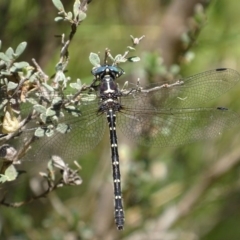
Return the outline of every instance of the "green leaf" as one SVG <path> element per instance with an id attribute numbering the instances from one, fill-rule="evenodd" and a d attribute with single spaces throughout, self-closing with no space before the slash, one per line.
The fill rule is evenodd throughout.
<path id="1" fill-rule="evenodd" d="M 27 101 L 33 105 L 35 105 L 39 103 L 33 98 L 26 98 Z"/>
<path id="2" fill-rule="evenodd" d="M 13 165 L 12 163 L 5 171 L 5 172 L 4 176 L 3 174 L 0 174 L 1 178 L 0 176 L 0 182 L 12 181 L 16 179 L 18 175 L 18 173 L 16 169 Z"/>
<path id="3" fill-rule="evenodd" d="M 81 81 L 80 79 L 77 79 L 77 82 L 73 83 L 70 83 L 70 87 L 71 87 L 77 90 L 80 90 L 82 86 Z"/>
<path id="4" fill-rule="evenodd" d="M 129 46 L 126 48 L 130 51 L 134 51 L 137 50 L 133 47 Z"/>
<path id="5" fill-rule="evenodd" d="M 114 60 L 115 62 L 121 59 L 123 57 L 121 56 L 123 55 L 119 54 L 115 56 Z"/>
<path id="6" fill-rule="evenodd" d="M 46 115 L 47 117 L 54 116 L 56 113 L 56 111 L 55 111 L 50 108 L 49 107 L 46 111 Z"/>
<path id="7" fill-rule="evenodd" d="M 55 92 L 54 91 L 53 87 L 49 85 L 46 83 L 42 83 L 42 84 L 45 88 L 51 92 Z"/>
<path id="8" fill-rule="evenodd" d="M 39 127 L 40 128 L 37 128 L 34 134 L 35 136 L 39 137 L 43 137 L 45 134 L 45 130 L 44 129 Z"/>
<path id="9" fill-rule="evenodd" d="M 46 108 L 44 106 L 37 104 L 39 105 L 35 105 L 34 108 L 37 112 L 41 113 L 45 113 L 46 112 Z"/>
<path id="10" fill-rule="evenodd" d="M 119 59 L 118 63 L 123 63 L 129 60 L 125 58 L 120 58 L 122 59 Z"/>
<path id="11" fill-rule="evenodd" d="M 13 64 L 17 69 L 21 69 L 29 66 L 29 63 L 27 62 L 21 61 L 23 62 L 17 62 Z"/>
<path id="12" fill-rule="evenodd" d="M 83 21 L 86 17 L 87 16 L 86 13 L 85 13 L 82 11 L 80 11 L 79 14 L 79 21 Z"/>
<path id="13" fill-rule="evenodd" d="M 132 57 L 127 58 L 128 61 L 131 62 L 136 62 L 140 61 L 140 57 L 134 56 Z"/>
<path id="14" fill-rule="evenodd" d="M 10 62 L 11 61 L 9 57 L 5 54 L 2 52 L 0 52 L 0 59 L 1 59 L 6 62 Z"/>
<path id="15" fill-rule="evenodd" d="M 7 175 L 8 181 L 12 181 L 16 179 L 18 175 L 18 173 L 16 169 L 13 165 L 11 165 L 6 169 L 5 174 L 6 177 Z"/>
<path id="16" fill-rule="evenodd" d="M 5 53 L 11 60 L 13 57 L 14 51 L 13 50 L 10 46 L 6 51 Z"/>
<path id="17" fill-rule="evenodd" d="M 30 75 L 29 82 L 33 83 L 33 81 L 34 83 L 37 78 L 38 80 L 38 74 L 36 71 L 34 74 Z"/>
<path id="18" fill-rule="evenodd" d="M 14 55 L 17 57 L 21 55 L 24 51 L 26 49 L 27 43 L 28 42 L 24 42 L 20 43 L 17 47 Z"/>
<path id="19" fill-rule="evenodd" d="M 75 0 L 73 7 L 74 19 L 78 19 L 77 18 L 79 14 L 80 1 L 79 0 Z"/>
<path id="20" fill-rule="evenodd" d="M 99 54 L 93 53 L 91 51 L 89 58 L 89 59 L 91 63 L 94 67 L 99 67 L 100 65 L 100 59 L 98 55 Z"/>
<path id="21" fill-rule="evenodd" d="M 14 66 L 13 65 L 10 69 L 9 68 L 10 72 L 17 72 L 19 70 Z"/>
<path id="22" fill-rule="evenodd" d="M 54 21 L 59 22 L 57 21 L 61 21 L 65 18 L 61 17 L 59 17 L 59 16 L 55 18 Z"/>
<path id="23" fill-rule="evenodd" d="M 64 7 L 61 1 L 59 0 L 52 0 L 53 3 L 56 8 L 60 11 L 65 11 L 64 8 Z"/>
<path id="24" fill-rule="evenodd" d="M 125 58 L 120 54 L 119 54 L 114 58 L 114 62 L 117 63 L 125 62 L 128 60 Z"/>
<path id="25" fill-rule="evenodd" d="M 72 20 L 73 15 L 72 12 L 68 12 L 67 15 L 67 17 L 66 18 L 70 20 Z"/>
<path id="26" fill-rule="evenodd" d="M 26 67 L 22 69 L 22 71 L 24 75 L 24 77 L 29 78 L 33 75 L 33 71 L 36 69 L 34 68 L 33 67 L 29 65 L 29 66 Z"/>
<path id="27" fill-rule="evenodd" d="M 40 115 L 40 119 L 41 119 L 43 123 L 46 123 L 47 118 L 45 113 L 41 113 Z"/>
<path id="28" fill-rule="evenodd" d="M 55 78 L 58 82 L 63 81 L 67 81 L 65 74 L 61 71 L 59 72 L 57 72 L 57 78 Z"/>
<path id="29" fill-rule="evenodd" d="M 12 76 L 12 73 L 11 72 L 7 70 L 7 71 L 2 70 L 1 73 L 1 75 L 6 76 Z"/>
<path id="30" fill-rule="evenodd" d="M 7 177 L 5 175 L 1 174 L 0 175 L 0 183 L 3 183 L 7 181 Z"/>
<path id="31" fill-rule="evenodd" d="M 56 115 L 51 117 L 51 121 L 54 123 L 57 123 L 59 121 L 59 117 L 57 117 Z M 61 111 L 60 113 L 60 117 L 64 117 L 64 115 Z"/>
<path id="32" fill-rule="evenodd" d="M 54 132 L 54 130 L 50 128 L 49 127 L 45 133 L 46 136 L 49 137 L 53 136 Z"/>
<path id="33" fill-rule="evenodd" d="M 9 81 L 7 85 L 7 90 L 9 91 L 15 89 L 17 89 L 15 88 L 19 85 L 13 82 Z"/>
<path id="34" fill-rule="evenodd" d="M 52 105 L 59 104 L 61 104 L 62 100 L 62 98 L 58 96 L 54 97 L 54 99 L 52 101 Z"/>
<path id="35" fill-rule="evenodd" d="M 69 127 L 70 126 L 64 123 L 60 123 L 60 125 L 59 123 L 56 129 L 57 131 L 63 134 L 64 134 L 70 131 Z"/>

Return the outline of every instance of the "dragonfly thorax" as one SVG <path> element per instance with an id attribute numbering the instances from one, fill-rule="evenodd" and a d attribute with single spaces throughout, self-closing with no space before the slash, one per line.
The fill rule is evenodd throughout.
<path id="1" fill-rule="evenodd" d="M 109 76 L 105 76 L 101 81 L 100 88 L 100 95 L 109 94 L 117 93 L 118 91 L 118 87 L 116 83 L 115 83 L 113 78 Z"/>

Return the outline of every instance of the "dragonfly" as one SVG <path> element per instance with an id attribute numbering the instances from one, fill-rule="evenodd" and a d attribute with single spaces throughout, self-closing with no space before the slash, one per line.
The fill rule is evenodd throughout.
<path id="1" fill-rule="evenodd" d="M 172 83 L 156 84 L 147 87 L 143 87 L 138 84 L 130 88 L 120 88 L 116 80 L 124 74 L 124 70 L 116 65 L 103 64 L 91 70 L 95 80 L 91 85 L 91 90 L 83 94 L 77 94 L 68 96 L 60 93 L 51 98 L 44 97 L 43 101 L 50 103 L 50 107 L 45 107 L 44 114 L 38 109 L 42 117 L 39 126 L 35 126 L 36 121 L 31 119 L 20 134 L 27 136 L 33 133 L 38 139 L 31 150 L 21 159 L 27 163 L 46 161 L 53 155 L 57 155 L 66 160 L 79 159 L 80 155 L 93 149 L 103 137 L 106 127 L 109 131 L 112 169 L 114 200 L 114 216 L 117 229 L 122 231 L 125 220 L 121 185 L 120 162 L 118 150 L 117 129 L 121 130 L 125 135 L 141 144 L 161 148 L 186 144 L 196 141 L 211 138 L 218 136 L 226 129 L 239 123 L 239 115 L 225 107 L 205 107 L 209 102 L 235 86 L 240 81 L 240 74 L 233 69 L 221 68 L 207 71 L 188 77 L 180 79 Z"/>

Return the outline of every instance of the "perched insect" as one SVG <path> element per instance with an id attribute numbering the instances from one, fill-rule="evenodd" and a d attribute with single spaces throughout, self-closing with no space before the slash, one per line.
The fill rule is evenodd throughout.
<path id="1" fill-rule="evenodd" d="M 143 88 L 138 85 L 134 88 L 128 89 L 120 89 L 116 81 L 125 71 L 115 65 L 109 65 L 105 64 L 97 67 L 92 70 L 92 74 L 96 77 L 91 86 L 96 92 L 95 97 L 92 97 L 91 92 L 80 95 L 76 105 L 67 108 L 63 97 L 58 101 L 49 109 L 55 111 L 55 118 L 57 114 L 58 125 L 51 124 L 51 129 L 47 120 L 50 114 L 42 118 L 46 120 L 40 125 L 40 130 L 46 132 L 51 132 L 48 137 L 41 138 L 36 145 L 41 147 L 33 147 L 33 151 L 25 159 L 34 161 L 26 161 L 27 166 L 36 161 L 48 160 L 51 155 L 57 155 L 66 160 L 73 160 L 78 159 L 80 155 L 95 147 L 102 138 L 107 124 L 109 128 L 113 179 L 115 208 L 114 207 L 116 227 L 120 230 L 124 228 L 124 214 L 121 189 L 120 163 L 119 158 L 117 136 L 116 129 L 120 128 L 126 136 L 143 144 L 160 148 L 185 144 L 191 142 L 218 136 L 225 128 L 229 128 L 239 122 L 239 116 L 235 113 L 223 107 L 210 108 L 198 107 L 219 96 L 223 93 L 227 91 L 240 81 L 240 74 L 234 70 L 225 68 L 207 71 L 190 77 L 181 79 L 171 84 L 156 84 L 147 88 Z M 36 131 L 30 120 L 30 126 L 27 132 Z M 51 119 L 50 124 L 54 121 Z"/>

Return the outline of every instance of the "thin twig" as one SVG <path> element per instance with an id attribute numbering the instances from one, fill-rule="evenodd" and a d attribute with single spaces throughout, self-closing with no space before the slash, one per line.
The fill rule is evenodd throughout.
<path id="1" fill-rule="evenodd" d="M 45 74 L 39 65 L 33 57 L 32 61 L 36 68 L 41 78 L 45 80 L 45 83 L 49 78 L 49 76 Z"/>
<path id="2" fill-rule="evenodd" d="M 33 202 L 33 201 L 38 199 L 47 197 L 48 194 L 53 191 L 57 188 L 58 188 L 59 183 L 61 183 L 61 178 L 58 182 L 53 185 L 49 183 L 48 185 L 48 189 L 39 195 L 30 197 L 30 198 L 24 201 L 11 203 L 9 202 L 5 202 L 5 197 L 3 197 L 3 198 L 0 202 L 0 204 L 6 206 L 6 207 L 10 207 L 17 208 L 30 203 Z"/>

